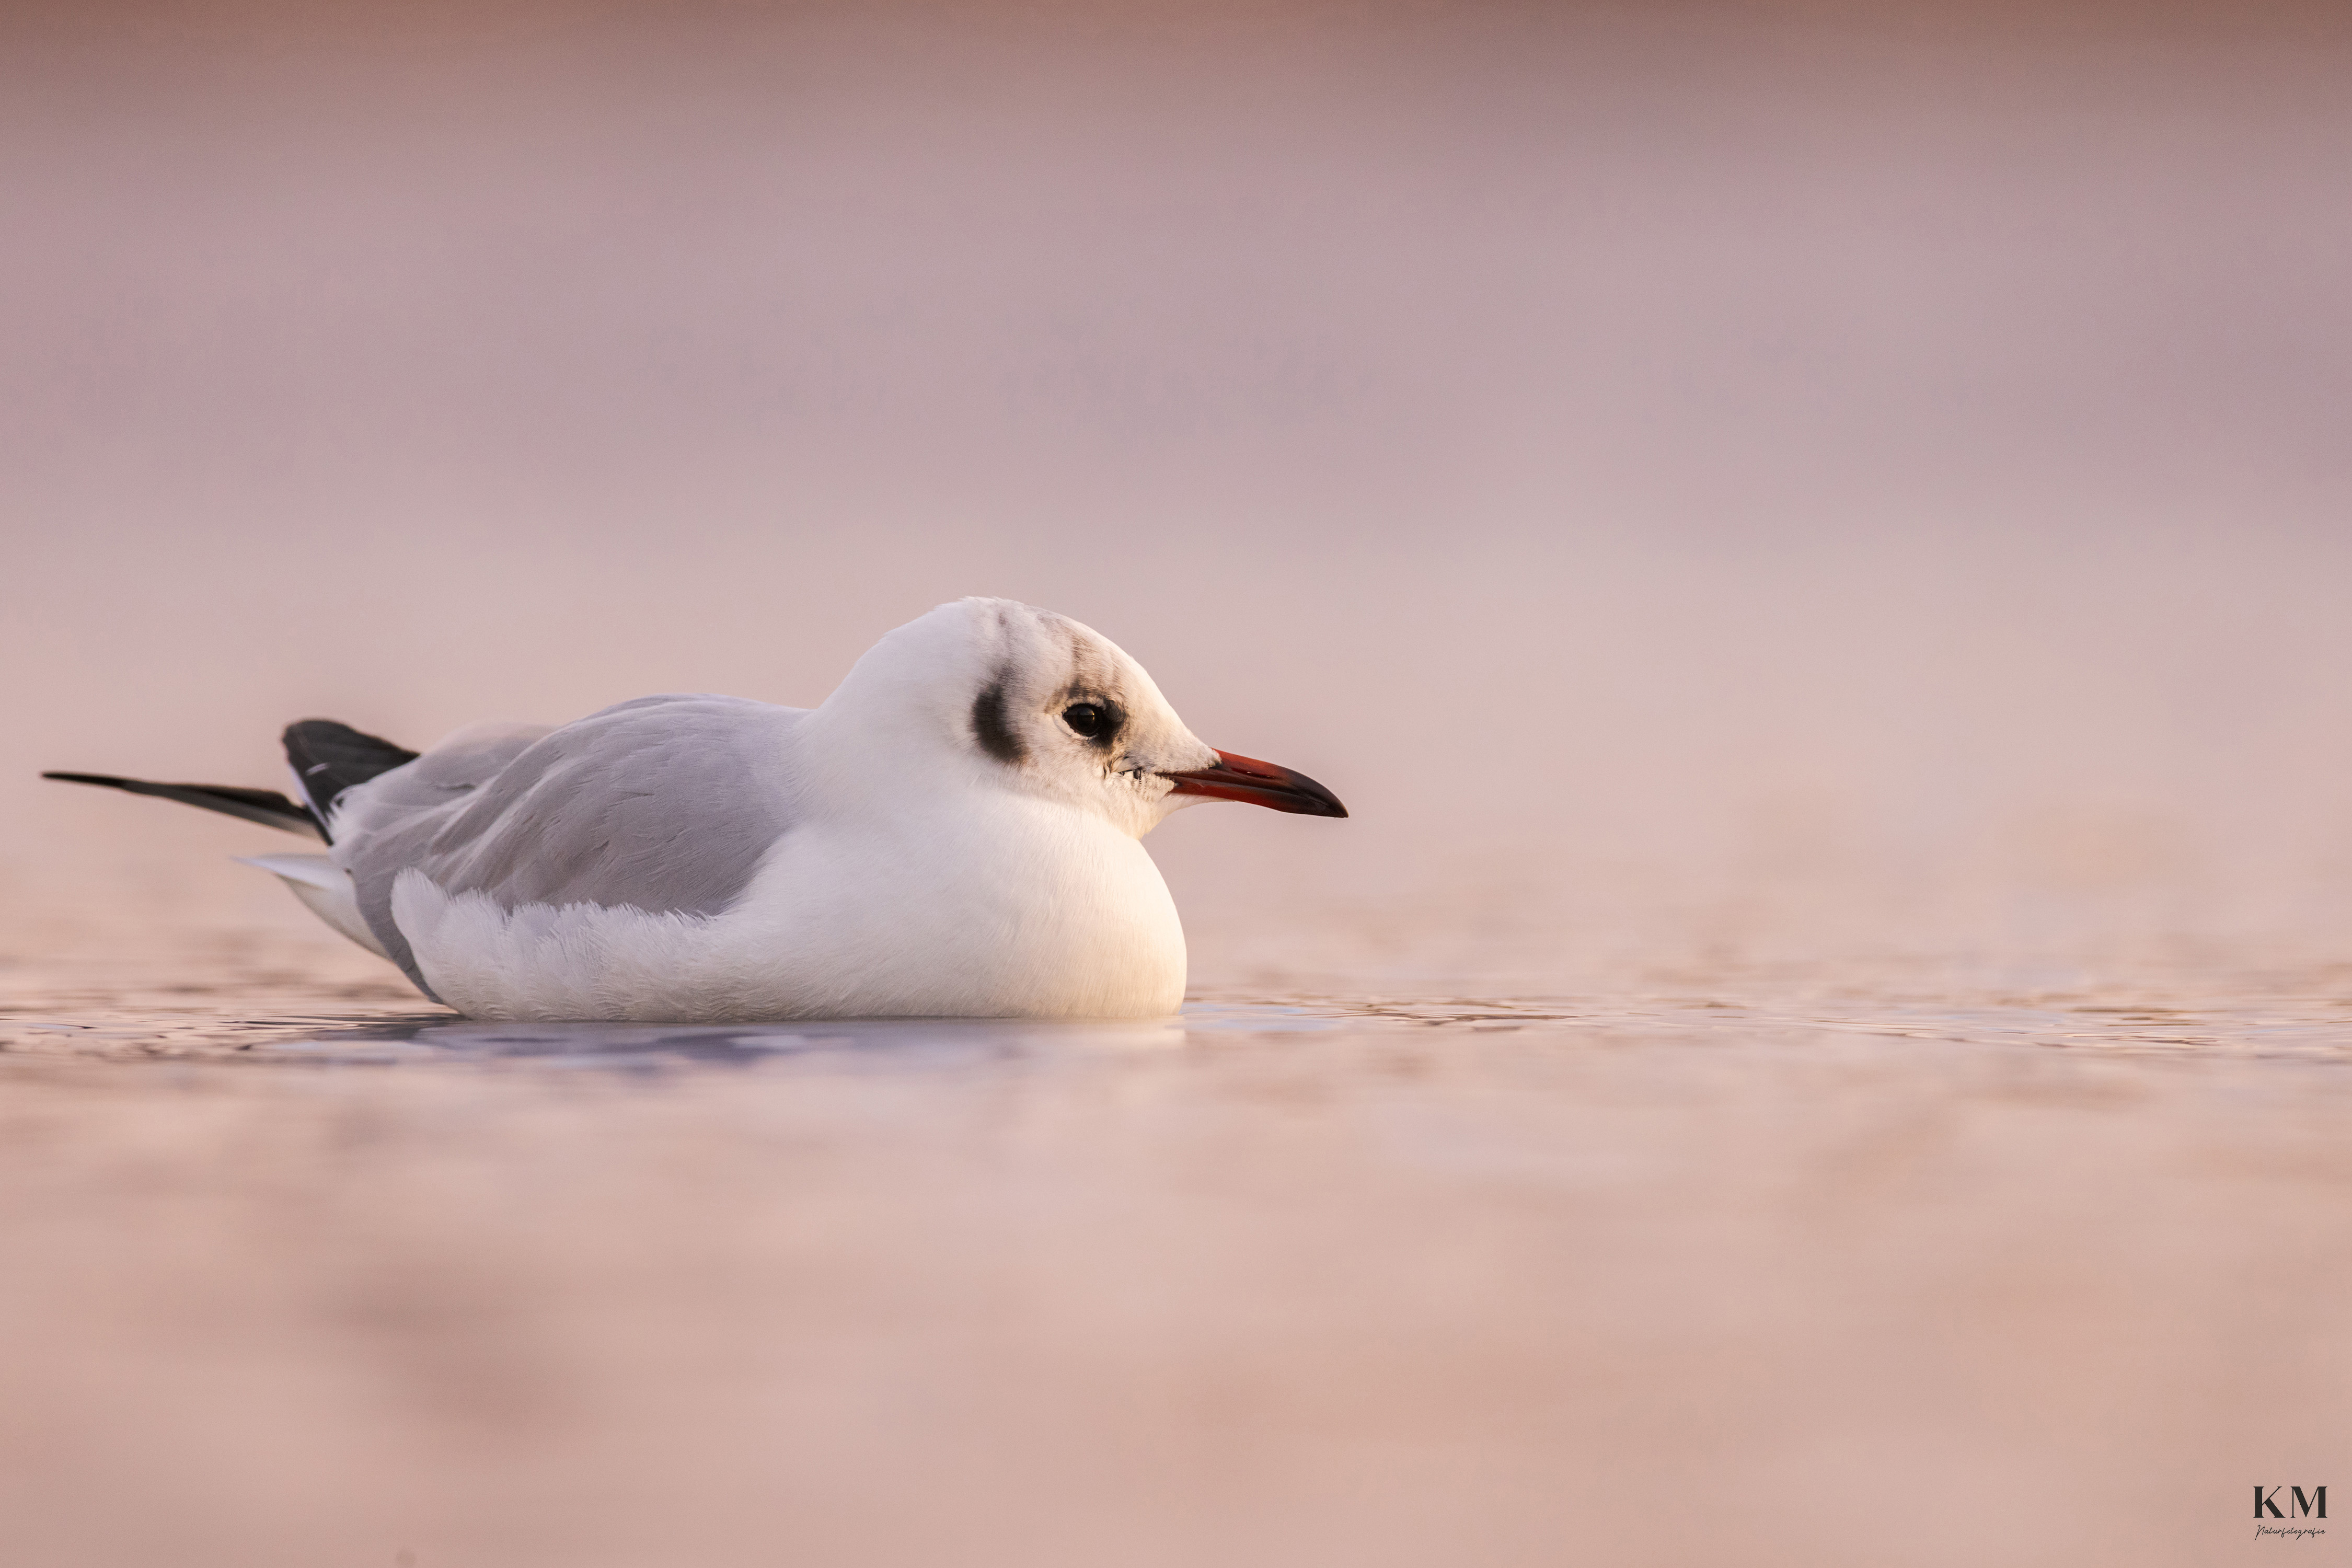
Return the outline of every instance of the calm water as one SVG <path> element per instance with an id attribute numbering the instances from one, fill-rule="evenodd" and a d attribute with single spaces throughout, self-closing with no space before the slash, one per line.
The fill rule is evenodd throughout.
<path id="1" fill-rule="evenodd" d="M 2255 1549 L 2247 1486 L 2334 1481 L 2351 1434 L 2352 975 L 2324 969 L 2161 987 L 1927 995 L 1857 967 L 1841 987 L 1749 973 L 1563 998 L 1220 994 L 1166 1022 L 1103 1026 L 891 1022 L 744 1028 L 478 1025 L 421 1007 L 362 965 L 313 945 L 250 933 L 145 948 L 134 960 L 23 959 L 0 973 L 2 1513 L 26 1561 L 142 1563 L 2217 1563 Z"/>

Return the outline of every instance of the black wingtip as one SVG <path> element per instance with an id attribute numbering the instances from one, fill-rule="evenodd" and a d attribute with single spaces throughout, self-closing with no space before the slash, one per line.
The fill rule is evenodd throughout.
<path id="1" fill-rule="evenodd" d="M 289 725 L 282 735 L 288 760 L 317 815 L 323 818 L 342 792 L 415 759 L 419 753 L 334 720 L 305 719 Z"/>
<path id="2" fill-rule="evenodd" d="M 120 776 L 47 770 L 40 776 L 46 779 L 112 788 L 133 794 L 172 800 L 263 825 L 327 839 L 328 836 L 319 816 L 278 792 L 237 786 L 155 783 Z"/>

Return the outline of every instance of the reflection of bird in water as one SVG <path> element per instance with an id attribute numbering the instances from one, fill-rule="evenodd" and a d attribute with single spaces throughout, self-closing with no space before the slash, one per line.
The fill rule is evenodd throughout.
<path id="1" fill-rule="evenodd" d="M 328 855 L 257 857 L 332 927 L 398 964 L 425 993 L 470 1016 L 494 1018 L 728 1020 L 821 1016 L 1139 1016 L 1172 1011 L 1184 990 L 1185 942 L 1168 889 L 1138 840 L 1174 809 L 1207 797 L 1247 801 L 1288 812 L 1344 817 L 1338 798 L 1303 774 L 1209 748 L 1188 731 L 1137 662 L 1089 627 L 1008 600 L 968 599 L 942 606 L 882 638 L 820 708 L 803 710 L 709 694 L 645 697 L 560 727 L 488 723 L 463 730 L 421 755 L 328 720 L 300 721 L 284 737 L 307 805 L 270 791 L 65 773 L 47 775 L 173 798 L 329 839 Z"/>

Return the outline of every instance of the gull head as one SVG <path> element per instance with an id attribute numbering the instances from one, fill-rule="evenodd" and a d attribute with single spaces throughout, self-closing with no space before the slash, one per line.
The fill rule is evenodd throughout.
<path id="1" fill-rule="evenodd" d="M 882 769 L 906 782 L 944 782 L 1038 796 L 1091 813 L 1139 837 L 1177 808 L 1206 799 L 1238 800 L 1291 813 L 1344 817 L 1347 810 L 1328 790 L 1292 770 L 1213 749 L 1190 732 L 1141 666 L 1110 640 L 1076 621 L 1007 599 L 968 598 L 945 605 L 887 635 L 861 659 L 815 717 L 860 757 L 856 771 L 869 786 Z"/>

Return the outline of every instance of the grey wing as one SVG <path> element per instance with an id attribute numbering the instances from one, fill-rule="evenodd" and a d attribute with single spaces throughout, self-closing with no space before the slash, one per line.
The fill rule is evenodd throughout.
<path id="1" fill-rule="evenodd" d="M 789 826 L 790 744 L 801 710 L 722 696 L 671 696 L 635 700 L 558 728 L 483 726 L 462 732 L 408 764 L 350 792 L 334 816 L 338 858 L 352 873 L 362 917 L 396 963 L 424 989 L 409 944 L 392 919 L 392 890 L 402 870 L 416 868 L 447 893 L 481 892 L 509 911 L 525 904 L 589 904 L 704 916 L 722 913 L 748 886 L 766 851 Z"/>

